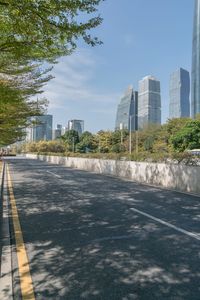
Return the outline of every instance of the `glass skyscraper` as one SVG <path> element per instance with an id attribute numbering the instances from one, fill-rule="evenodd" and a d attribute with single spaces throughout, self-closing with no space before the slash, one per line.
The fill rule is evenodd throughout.
<path id="1" fill-rule="evenodd" d="M 193 39 L 192 60 L 192 67 L 191 86 L 191 117 L 195 118 L 196 114 L 200 113 L 200 0 L 195 0 L 194 24 L 193 31 Z"/>
<path id="2" fill-rule="evenodd" d="M 117 112 L 115 126 L 115 130 L 124 129 L 132 130 L 133 131 L 138 129 L 138 119 L 137 115 L 138 107 L 138 92 L 133 90 L 133 86 L 129 86 L 124 95 L 121 99 L 117 109 Z M 131 124 L 131 129 L 130 127 Z"/>
<path id="3" fill-rule="evenodd" d="M 57 128 L 53 130 L 52 135 L 52 139 L 55 140 L 61 137 L 62 133 L 62 125 L 58 124 L 57 123 Z"/>
<path id="4" fill-rule="evenodd" d="M 52 140 L 52 128 L 53 116 L 51 115 L 44 115 L 40 116 L 37 116 L 32 118 L 32 121 L 36 122 L 37 124 L 31 126 L 33 127 L 28 128 L 27 140 L 32 141 L 39 141 L 44 140 L 49 141 L 47 140 Z"/>
<path id="5" fill-rule="evenodd" d="M 190 76 L 188 71 L 181 68 L 180 68 L 174 72 L 170 75 L 169 94 L 170 94 L 169 113 L 169 118 L 171 119 L 173 118 L 190 117 L 190 104 L 189 100 L 190 90 Z"/>
<path id="6" fill-rule="evenodd" d="M 68 123 L 68 130 L 74 130 L 78 132 L 79 136 L 84 132 L 84 120 L 80 120 L 72 119 L 74 120 L 69 120 Z"/>
<path id="7" fill-rule="evenodd" d="M 139 129 L 142 129 L 147 126 L 151 124 L 161 124 L 161 104 L 160 85 L 160 81 L 158 81 L 155 77 L 151 76 L 145 76 L 140 82 L 139 80 L 138 101 L 138 123 Z"/>

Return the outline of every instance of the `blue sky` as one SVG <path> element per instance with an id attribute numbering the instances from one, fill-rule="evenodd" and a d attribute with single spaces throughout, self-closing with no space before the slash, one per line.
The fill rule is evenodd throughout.
<path id="1" fill-rule="evenodd" d="M 52 73 L 55 77 L 45 88 L 45 95 L 50 102 L 49 111 L 54 117 L 54 126 L 60 122 L 64 127 L 69 119 L 85 119 L 85 129 L 94 132 L 103 129 L 114 129 L 117 106 L 123 93 L 131 83 L 136 91 L 138 87 L 138 81 L 145 76 L 151 74 L 161 81 L 162 113 L 162 123 L 168 118 L 169 88 L 169 74 L 180 66 L 190 71 L 191 67 L 192 35 L 194 0 L 107 0 L 99 6 L 99 11 L 104 20 L 101 26 L 91 32 L 103 41 L 103 45 L 92 48 L 80 41 L 78 49 L 73 55 L 61 58 Z"/>

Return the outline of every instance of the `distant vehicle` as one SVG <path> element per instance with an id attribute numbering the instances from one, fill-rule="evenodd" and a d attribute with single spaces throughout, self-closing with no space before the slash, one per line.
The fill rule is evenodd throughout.
<path id="1" fill-rule="evenodd" d="M 187 150 L 187 153 L 192 154 L 190 155 L 200 156 L 200 149 L 193 149 L 191 150 Z"/>

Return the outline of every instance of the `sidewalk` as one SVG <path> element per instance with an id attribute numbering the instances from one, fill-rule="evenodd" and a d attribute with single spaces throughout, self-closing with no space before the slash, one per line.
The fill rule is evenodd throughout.
<path id="1" fill-rule="evenodd" d="M 13 295 L 12 272 L 12 258 L 10 240 L 9 216 L 8 201 L 7 188 L 5 185 L 5 180 L 6 174 L 5 170 L 5 166 L 0 160 L 0 217 L 0 299 L 8 300 L 12 300 L 13 299 Z"/>

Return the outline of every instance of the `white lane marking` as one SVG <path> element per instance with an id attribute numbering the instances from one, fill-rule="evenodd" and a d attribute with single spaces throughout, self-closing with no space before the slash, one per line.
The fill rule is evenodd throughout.
<path id="1" fill-rule="evenodd" d="M 159 223 L 171 228 L 175 230 L 191 237 L 195 239 L 200 240 L 200 236 L 199 236 L 196 234 L 192 232 L 188 231 L 185 230 L 169 223 L 153 216 L 144 212 L 134 208 L 129 208 L 132 210 L 139 214 L 140 214 L 149 218 Z"/>
<path id="2" fill-rule="evenodd" d="M 50 171 L 45 171 L 48 173 L 53 175 L 58 178 L 63 178 L 61 176 L 54 173 Z"/>

